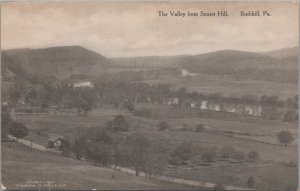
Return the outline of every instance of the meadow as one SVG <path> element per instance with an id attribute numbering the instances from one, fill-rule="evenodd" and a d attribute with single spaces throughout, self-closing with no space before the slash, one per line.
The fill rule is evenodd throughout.
<path id="1" fill-rule="evenodd" d="M 38 151 L 16 143 L 8 142 L 2 144 L 2 182 L 8 190 L 46 190 L 50 189 L 71 190 L 89 190 L 93 189 L 104 190 L 109 190 L 113 189 L 120 190 L 152 190 L 156 189 L 165 190 L 175 190 L 194 189 L 196 188 L 165 182 L 152 180 L 142 177 L 133 176 L 121 173 L 112 169 L 93 166 L 84 161 L 77 160 L 46 152 Z"/>
<path id="2" fill-rule="evenodd" d="M 197 117 L 193 109 L 181 109 L 152 104 L 137 104 L 138 108 L 143 107 L 150 108 L 157 116 L 152 118 L 137 117 L 121 109 L 109 109 L 111 115 L 101 115 L 106 113 L 107 109 L 98 108 L 90 115 L 86 116 L 74 115 L 13 115 L 14 119 L 22 122 L 27 125 L 30 130 L 30 135 L 24 138 L 42 144 L 46 144 L 47 134 L 52 133 L 62 135 L 69 139 L 72 139 L 85 129 L 94 126 L 100 127 L 107 121 L 112 119 L 113 114 L 124 114 L 131 124 L 131 127 L 128 132 L 123 132 L 123 134 L 129 135 L 138 131 L 144 134 L 151 140 L 164 140 L 168 142 L 169 152 L 182 143 L 190 143 L 197 148 L 231 146 L 238 150 L 246 154 L 251 151 L 257 151 L 260 159 L 256 162 L 250 163 L 245 161 L 240 163 L 233 163 L 217 161 L 206 167 L 200 166 L 195 164 L 189 167 L 185 165 L 166 170 L 164 174 L 169 176 L 218 182 L 225 184 L 233 185 L 233 181 L 238 186 L 244 187 L 246 181 L 249 176 L 253 176 L 256 182 L 256 187 L 262 189 L 279 188 L 283 189 L 292 188 L 296 185 L 297 179 L 297 168 L 293 167 L 287 167 L 285 164 L 291 161 L 297 161 L 297 143 L 295 140 L 291 145 L 285 146 L 281 145 L 277 142 L 276 137 L 277 132 L 284 129 L 290 130 L 293 134 L 296 141 L 298 137 L 297 128 L 297 123 L 289 123 L 276 120 L 270 120 L 254 117 L 245 117 L 211 118 Z M 159 131 L 157 125 L 159 121 L 166 121 L 170 127 L 169 131 Z M 197 124 L 204 124 L 204 131 L 196 132 L 193 130 Z M 191 161 L 201 161 L 199 153 L 195 154 Z M 184 125 L 188 129 L 182 129 Z"/>
<path id="3" fill-rule="evenodd" d="M 298 88 L 297 84 L 287 83 L 282 83 L 251 80 L 241 80 L 239 81 L 231 78 L 225 77 L 211 76 L 201 75 L 203 76 L 185 77 L 168 78 L 164 78 L 153 80 L 147 80 L 146 82 L 150 84 L 154 84 L 163 83 L 171 84 L 173 88 L 178 89 L 185 86 L 187 90 L 191 91 L 195 91 L 204 94 L 219 93 L 224 96 L 235 96 L 252 95 L 256 95 L 260 96 L 263 95 L 267 95 L 271 96 L 276 95 L 280 98 L 285 99 L 295 96 L 298 92 Z"/>

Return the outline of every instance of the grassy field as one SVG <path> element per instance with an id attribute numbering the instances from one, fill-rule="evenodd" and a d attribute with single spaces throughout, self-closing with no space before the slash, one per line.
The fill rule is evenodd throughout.
<path id="1" fill-rule="evenodd" d="M 27 125 L 30 130 L 35 132 L 39 131 L 47 133 L 52 133 L 61 135 L 65 136 L 72 139 L 77 132 L 79 133 L 82 129 L 89 128 L 92 126 L 100 126 L 107 121 L 113 118 L 112 117 L 90 116 L 68 115 L 13 115 L 14 119 Z"/>
<path id="2" fill-rule="evenodd" d="M 245 186 L 247 181 L 250 176 L 253 176 L 255 183 L 255 188 L 263 189 L 268 190 L 286 190 L 292 191 L 297 189 L 297 168 L 293 168 L 287 167 L 279 163 L 261 163 L 255 164 L 244 164 L 228 166 L 214 167 L 207 167 L 199 169 L 181 170 L 170 170 L 165 172 L 166 175 L 176 177 L 185 177 L 189 179 L 196 180 L 211 181 L 216 182 L 220 182 L 237 186 Z"/>
<path id="3" fill-rule="evenodd" d="M 297 142 L 295 141 L 292 145 L 286 146 L 279 145 L 276 138 L 276 134 L 281 130 L 286 129 L 290 130 L 294 135 L 296 141 L 298 137 L 297 123 L 289 123 L 278 121 L 273 121 L 257 118 L 247 118 L 239 117 L 224 119 L 190 118 L 168 119 L 153 119 L 129 116 L 133 128 L 127 133 L 133 133 L 136 129 L 154 139 L 165 139 L 176 144 L 180 142 L 192 142 L 201 146 L 207 146 L 211 145 L 218 146 L 228 145 L 233 146 L 238 149 L 247 152 L 254 150 L 258 151 L 262 159 L 284 162 L 291 160 L 297 161 Z M 25 139 L 34 139 L 39 143 L 46 142 L 36 134 L 37 132 L 52 133 L 62 135 L 70 139 L 82 130 L 94 126 L 98 126 L 113 118 L 109 117 L 89 116 L 63 115 L 14 115 L 15 120 L 25 123 L 33 133 Z M 185 131 L 180 131 L 176 128 L 183 126 L 183 123 L 192 128 L 199 124 L 203 124 L 206 128 L 203 132 Z M 160 120 L 166 121 L 171 128 L 171 131 L 165 132 L 158 131 L 156 126 Z M 232 132 L 230 133 L 223 133 L 225 132 Z"/>
<path id="4" fill-rule="evenodd" d="M 49 189 L 58 189 L 77 190 L 81 189 L 88 190 L 95 189 L 102 190 L 117 189 L 121 190 L 136 189 L 140 190 L 145 189 L 165 189 L 172 190 L 177 189 L 181 190 L 188 189 L 193 189 L 193 188 L 180 185 L 157 181 L 150 180 L 146 178 L 127 175 L 118 172 L 111 169 L 92 166 L 87 164 L 86 162 L 64 157 L 50 153 L 33 150 L 30 148 L 20 145 L 17 143 L 2 143 L 2 182 L 9 190 L 32 189 L 36 190 L 39 189 L 44 190 Z M 45 185 L 41 187 L 36 187 L 47 183 L 47 181 L 51 181 L 51 187 Z M 116 178 L 110 178 L 113 174 Z M 37 184 L 33 183 L 35 182 L 40 182 Z"/>
<path id="5" fill-rule="evenodd" d="M 231 185 L 235 183 L 239 186 L 244 186 L 245 182 L 250 175 L 254 176 L 257 188 L 268 189 L 273 189 L 278 188 L 283 189 L 290 188 L 294 188 L 297 182 L 297 168 L 286 167 L 282 164 L 292 161 L 297 161 L 297 142 L 295 141 L 292 145 L 284 146 L 278 144 L 276 138 L 276 133 L 284 129 L 290 130 L 293 134 L 296 141 L 298 137 L 297 123 L 289 123 L 278 121 L 274 121 L 253 117 L 232 117 L 216 119 L 195 117 L 190 114 L 191 110 L 167 108 L 164 106 L 143 104 L 136 107 L 145 107 L 153 109 L 158 116 L 157 118 L 145 118 L 133 116 L 127 113 L 122 113 L 130 120 L 132 127 L 126 134 L 130 134 L 139 131 L 146 135 L 150 139 L 156 140 L 160 139 L 168 141 L 170 151 L 182 142 L 189 142 L 199 148 L 215 146 L 219 148 L 223 146 L 232 146 L 237 150 L 247 153 L 255 149 L 259 154 L 259 159 L 258 164 L 246 164 L 226 165 L 222 167 L 218 166 L 212 165 L 204 169 L 195 167 L 188 170 L 166 171 L 166 175 L 192 179 L 201 179 L 214 182 L 218 182 Z M 83 129 L 93 126 L 98 126 L 113 118 L 101 115 L 102 110 L 98 109 L 92 116 L 63 115 L 14 115 L 13 118 L 26 124 L 32 132 L 26 139 L 32 138 L 39 143 L 46 143 L 41 136 L 36 135 L 36 131 L 43 131 L 46 133 L 53 133 L 65 136 L 71 138 Z M 203 124 L 205 128 L 204 132 L 195 132 L 192 130 L 185 131 L 178 129 L 184 125 L 193 128 L 198 124 Z M 166 132 L 158 131 L 156 126 L 160 120 L 166 121 L 172 129 Z M 122 112 L 121 110 L 110 109 L 111 114 Z"/>
<path id="6" fill-rule="evenodd" d="M 275 95 L 281 98 L 285 99 L 289 97 L 293 97 L 294 95 L 298 94 L 298 88 L 297 84 L 281 83 L 270 82 L 249 80 L 239 81 L 233 80 L 235 79 L 226 78 L 203 76 L 199 76 L 195 77 L 181 77 L 169 79 L 148 80 L 147 82 L 151 84 L 163 83 L 167 83 L 171 84 L 174 88 L 178 88 L 185 87 L 190 91 L 196 91 L 200 93 L 208 94 L 213 93 L 220 93 L 225 96 L 230 96 L 255 95 L 259 96 L 264 95 L 269 95 L 273 96 Z"/>

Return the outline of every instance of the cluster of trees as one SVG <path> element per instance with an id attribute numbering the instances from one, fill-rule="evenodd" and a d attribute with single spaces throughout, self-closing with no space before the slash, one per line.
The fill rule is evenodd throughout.
<path id="1" fill-rule="evenodd" d="M 229 105 L 250 104 L 259 105 L 263 107 L 263 117 L 268 118 L 279 118 L 278 108 L 289 108 L 284 112 L 283 121 L 298 121 L 298 95 L 285 101 L 280 99 L 276 96 L 255 96 L 249 95 L 238 97 L 225 97 L 218 93 L 210 94 L 205 95 L 197 92 L 188 92 L 186 88 L 181 88 L 177 90 L 173 90 L 169 84 L 149 84 L 137 80 L 124 78 L 117 75 L 113 76 L 104 74 L 91 80 L 94 84 L 94 88 L 74 88 L 68 80 L 60 81 L 52 76 L 49 77 L 36 74 L 34 78 L 25 78 L 29 80 L 20 80 L 4 99 L 9 100 L 10 105 L 15 105 L 21 97 L 24 99 L 27 105 L 41 108 L 45 111 L 51 105 L 55 105 L 69 110 L 76 109 L 78 113 L 85 115 L 95 107 L 99 101 L 107 104 L 111 104 L 118 108 L 121 104 L 131 112 L 139 116 L 154 117 L 150 110 L 144 109 L 136 109 L 134 103 L 139 102 L 148 102 L 160 104 L 166 104 L 172 98 L 177 98 L 179 103 L 175 104 L 182 107 L 187 106 L 191 107 L 191 103 L 200 103 L 200 101 L 207 101 L 211 103 L 228 103 Z"/>
<path id="2" fill-rule="evenodd" d="M 251 161 L 255 161 L 259 159 L 259 154 L 255 151 L 251 151 L 247 153 L 244 153 L 246 152 L 236 150 L 234 147 L 230 146 L 224 146 L 220 148 L 214 147 L 209 147 L 205 148 L 202 150 L 201 159 L 207 162 L 213 162 L 216 158 L 220 157 L 221 158 L 229 158 L 234 159 L 239 161 L 246 160 Z"/>
<path id="3" fill-rule="evenodd" d="M 286 146 L 291 143 L 293 142 L 294 138 L 292 133 L 288 130 L 283 130 L 277 133 L 277 138 L 278 142 Z"/>
<path id="4" fill-rule="evenodd" d="M 28 135 L 28 128 L 24 124 L 13 120 L 10 115 L 9 111 L 7 107 L 2 107 L 1 114 L 1 138 L 3 139 L 7 138 L 8 134 L 10 134 L 18 139 L 21 138 L 22 138 Z"/>
<path id="5" fill-rule="evenodd" d="M 88 160 L 100 163 L 104 166 L 110 164 L 116 166 L 121 166 L 134 167 L 137 176 L 141 170 L 142 171 L 146 172 L 151 179 L 153 174 L 158 174 L 162 172 L 166 164 L 166 153 L 167 145 L 162 143 L 161 141 L 154 142 L 150 142 L 148 138 L 142 134 L 136 133 L 126 136 L 122 136 L 106 128 L 102 127 L 93 127 L 88 130 L 76 138 L 73 143 L 70 144 L 70 150 L 79 158 L 83 157 Z"/>

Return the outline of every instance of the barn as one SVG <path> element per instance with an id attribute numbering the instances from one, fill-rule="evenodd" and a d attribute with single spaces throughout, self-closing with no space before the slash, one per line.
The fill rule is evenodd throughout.
<path id="1" fill-rule="evenodd" d="M 63 136 L 52 134 L 50 134 L 48 140 L 48 148 L 57 149 L 57 150 L 61 150 L 65 141 L 65 138 Z"/>

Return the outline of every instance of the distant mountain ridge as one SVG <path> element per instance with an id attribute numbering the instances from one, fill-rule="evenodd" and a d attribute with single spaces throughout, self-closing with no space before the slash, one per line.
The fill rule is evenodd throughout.
<path id="1" fill-rule="evenodd" d="M 290 57 L 298 57 L 299 52 L 299 48 L 297 47 L 288 47 L 290 48 L 285 48 L 277 50 L 270 51 L 264 52 L 262 52 L 262 54 L 267 55 L 274 58 L 278 58 L 280 59 Z"/>
<path id="2" fill-rule="evenodd" d="M 130 57 L 122 58 L 107 58 L 95 52 L 79 46 L 64 46 L 62 47 L 54 47 L 42 49 L 19 49 L 2 51 L 2 68 L 7 69 L 13 72 L 24 72 L 41 75 L 52 75 L 58 78 L 66 78 L 75 75 L 95 75 L 107 68 L 112 67 L 139 67 L 144 68 L 159 67 L 174 67 L 180 69 L 185 69 L 193 73 L 199 73 L 211 75 L 223 75 L 235 77 L 237 79 L 255 79 L 279 82 L 287 82 L 298 83 L 298 47 L 287 48 L 265 52 L 252 52 L 233 50 L 223 50 L 195 55 L 158 56 Z"/>
<path id="3" fill-rule="evenodd" d="M 297 83 L 298 69 L 298 47 L 291 48 L 288 48 L 266 52 L 252 52 L 233 50 L 223 50 L 201 54 L 195 55 L 170 56 L 164 57 L 165 56 L 155 57 L 143 57 L 121 58 L 113 59 L 119 65 L 134 63 L 138 66 L 154 66 L 159 65 L 167 67 L 175 67 L 188 70 L 193 73 L 201 73 L 211 75 L 224 75 L 233 76 L 239 79 L 255 79 L 280 82 L 288 82 Z"/>
<path id="4" fill-rule="evenodd" d="M 53 75 L 57 77 L 62 77 L 66 76 L 73 74 L 78 74 L 94 72 L 102 69 L 107 68 L 112 66 L 112 62 L 105 57 L 97 53 L 79 46 L 65 46 L 61 47 L 54 47 L 42 49 L 23 49 L 5 50 L 1 52 L 2 58 L 2 66 L 10 68 L 18 68 L 30 73 L 44 75 Z"/>

